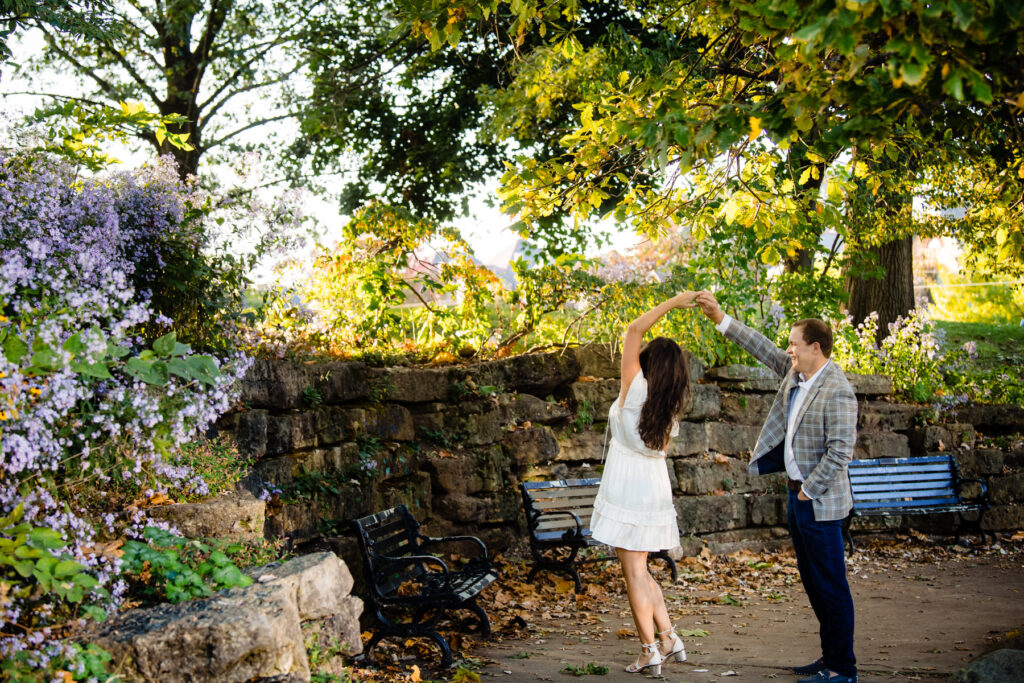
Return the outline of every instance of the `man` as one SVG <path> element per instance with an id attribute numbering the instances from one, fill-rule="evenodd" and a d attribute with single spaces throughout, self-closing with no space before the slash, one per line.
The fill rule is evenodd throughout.
<path id="1" fill-rule="evenodd" d="M 785 471 L 789 480 L 788 521 L 801 579 L 819 624 L 822 656 L 812 664 L 794 667 L 795 674 L 807 676 L 799 683 L 856 683 L 858 677 L 853 649 L 854 609 L 846 574 L 841 523 L 853 506 L 847 469 L 856 441 L 857 402 L 843 370 L 830 360 L 833 330 L 820 319 L 805 319 L 792 326 L 787 349 L 783 352 L 764 336 L 724 314 L 712 293 L 704 291 L 695 299 L 705 315 L 715 323 L 724 336 L 741 346 L 783 379 L 753 453 L 748 469 L 751 475 Z"/>

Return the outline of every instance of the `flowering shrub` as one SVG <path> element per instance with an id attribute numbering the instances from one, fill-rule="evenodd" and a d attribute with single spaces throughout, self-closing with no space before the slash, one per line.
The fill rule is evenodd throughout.
<path id="1" fill-rule="evenodd" d="M 3 669 L 10 677 L 40 681 L 54 662 L 76 661 L 78 651 L 54 639 L 85 617 L 97 618 L 118 605 L 125 589 L 118 549 L 110 540 L 123 533 L 139 536 L 147 523 L 142 503 L 180 488 L 202 491 L 204 483 L 176 460 L 176 451 L 215 420 L 234 401 L 231 387 L 249 365 L 245 357 L 218 358 L 196 354 L 170 332 L 148 343 L 136 333 L 145 323 L 169 327 L 173 321 L 153 314 L 149 289 L 159 287 L 159 272 L 177 250 L 202 244 L 201 228 L 192 221 L 194 190 L 172 179 L 164 165 L 92 180 L 77 179 L 73 167 L 40 155 L 0 153 L 0 515 L 7 517 L 0 531 L 0 605 L 4 618 L 0 641 Z M 115 499 L 136 497 L 141 504 L 122 509 Z M 10 558 L 34 562 L 32 570 Z"/>
<path id="2" fill-rule="evenodd" d="M 927 307 L 920 305 L 905 317 L 901 317 L 889 325 L 889 334 L 879 346 L 875 341 L 878 322 L 877 313 L 872 313 L 859 326 L 853 326 L 848 317 L 835 324 L 834 358 L 848 371 L 867 374 L 884 374 L 890 376 L 896 391 L 917 402 L 935 402 L 939 408 L 951 408 L 971 400 L 984 400 L 975 381 L 976 370 L 972 361 L 977 358 L 976 345 L 970 342 L 959 348 L 945 348 L 941 335 L 927 315 Z"/>

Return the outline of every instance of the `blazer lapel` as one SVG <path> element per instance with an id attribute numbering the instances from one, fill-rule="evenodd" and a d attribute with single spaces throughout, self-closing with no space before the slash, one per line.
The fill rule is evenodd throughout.
<path id="1" fill-rule="evenodd" d="M 794 423 L 794 431 L 798 428 L 811 403 L 826 382 L 830 381 L 833 363 L 823 371 L 821 376 L 814 383 L 807 394 L 803 399 Z"/>

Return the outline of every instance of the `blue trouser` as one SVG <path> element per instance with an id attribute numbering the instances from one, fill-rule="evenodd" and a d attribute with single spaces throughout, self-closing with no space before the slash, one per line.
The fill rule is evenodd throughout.
<path id="1" fill-rule="evenodd" d="M 788 523 L 796 555 L 800 577 L 820 626 L 822 658 L 829 670 L 844 676 L 854 676 L 857 672 L 853 646 L 854 624 L 854 607 L 846 575 L 841 520 L 817 522 L 814 518 L 813 502 L 799 500 L 797 491 L 790 491 L 788 503 Z"/>

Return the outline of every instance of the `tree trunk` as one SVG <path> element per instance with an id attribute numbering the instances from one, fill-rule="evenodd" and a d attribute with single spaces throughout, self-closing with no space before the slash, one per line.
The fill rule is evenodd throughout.
<path id="1" fill-rule="evenodd" d="M 909 236 L 865 249 L 876 261 L 876 265 L 885 271 L 880 278 L 847 276 L 846 288 L 849 295 L 847 310 L 855 324 L 859 324 L 873 311 L 878 311 L 879 321 L 876 341 L 880 341 L 889 335 L 889 325 L 899 317 L 904 316 L 914 307 L 912 247 L 913 237 Z"/>

